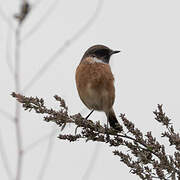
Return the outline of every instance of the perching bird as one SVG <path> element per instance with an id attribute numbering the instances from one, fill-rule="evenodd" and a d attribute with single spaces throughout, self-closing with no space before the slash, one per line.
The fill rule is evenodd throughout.
<path id="1" fill-rule="evenodd" d="M 94 45 L 87 50 L 83 56 L 79 65 L 76 70 L 76 84 L 77 88 L 80 98 L 82 101 L 86 106 L 88 108 L 93 111 L 85 118 L 88 118 L 91 113 L 95 110 L 100 111 L 104 111 L 106 115 L 111 127 L 117 130 L 120 130 L 120 125 L 117 120 L 116 116 L 113 109 L 113 105 L 115 97 L 115 95 L 114 78 L 109 64 L 110 58 L 113 54 L 119 53 L 121 51 L 114 51 L 107 47 L 103 45 Z"/>

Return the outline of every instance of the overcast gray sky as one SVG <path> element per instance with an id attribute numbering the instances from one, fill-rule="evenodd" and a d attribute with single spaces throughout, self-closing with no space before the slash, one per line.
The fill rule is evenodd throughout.
<path id="1" fill-rule="evenodd" d="M 177 130 L 180 130 L 180 113 L 179 109 L 180 105 L 180 90 L 179 81 L 180 73 L 179 69 L 180 65 L 180 55 L 179 51 L 180 43 L 180 29 L 179 22 L 180 14 L 179 7 L 180 3 L 179 0 L 118 0 L 104 1 L 102 8 L 94 23 L 80 38 L 75 41 L 65 50 L 39 79 L 26 91 L 26 95 L 42 97 L 46 100 L 48 106 L 59 107 L 53 99 L 53 95 L 57 94 L 63 97 L 66 101 L 71 114 L 83 111 L 84 117 L 89 112 L 79 99 L 76 89 L 75 82 L 75 70 L 79 63 L 82 56 L 86 49 L 95 44 L 103 44 L 108 46 L 113 49 L 122 50 L 122 53 L 118 54 L 112 58 L 111 63 L 112 71 L 115 77 L 116 97 L 114 108 L 117 116 L 121 113 L 126 113 L 129 120 L 133 121 L 142 132 L 152 131 L 154 135 L 160 135 L 161 126 L 153 120 L 153 111 L 158 103 L 163 104 L 166 112 L 171 118 Z M 34 75 L 51 56 L 51 55 L 77 32 L 87 21 L 95 11 L 98 0 L 85 1 L 81 0 L 72 1 L 68 0 L 51 1 L 43 0 L 36 8 L 32 14 L 27 19 L 22 30 L 21 63 L 21 82 L 22 88 L 26 87 Z M 43 180 L 76 179 L 82 179 L 87 169 L 93 154 L 96 154 L 95 163 L 88 180 L 111 179 L 138 179 L 137 177 L 129 173 L 129 169 L 119 161 L 118 157 L 113 156 L 112 152 L 113 148 L 108 147 L 107 145 L 82 141 L 74 143 L 59 140 L 55 135 L 54 140 L 53 151 Z M 10 94 L 14 89 L 13 79 L 8 69 L 6 62 L 6 57 L 7 37 L 12 36 L 12 31 L 9 31 L 6 23 L 0 16 L 0 57 L 1 61 L 0 70 L 1 74 L 0 79 L 1 88 L 0 99 L 1 99 L 0 108 L 14 115 L 14 99 L 11 98 Z M 23 147 L 26 147 L 37 139 L 47 134 L 52 131 L 52 125 L 43 121 L 41 116 L 36 114 L 22 111 L 22 119 Z M 47 141 L 27 153 L 24 159 L 22 180 L 36 180 L 46 151 Z M 15 136 L 14 125 L 6 119 L 0 113 L 0 132 L 3 138 L 6 149 L 13 173 L 15 173 L 16 149 L 16 140 Z M 44 23 L 39 27 L 35 33 L 28 37 L 28 33 L 46 12 L 49 6 L 53 6 L 53 1 L 55 7 Z M 11 0 L 1 1 L 0 2 L 2 8 L 6 14 L 12 14 L 16 11 L 19 1 L 15 2 Z M 103 119 L 106 123 L 104 113 L 95 112 L 91 118 L 95 120 Z M 6 180 L 7 176 L 0 160 L 0 179 Z M 9 44 L 10 50 L 9 56 L 13 59 L 14 55 L 12 50 L 14 37 Z M 66 132 L 72 131 L 71 127 L 67 127 Z"/>

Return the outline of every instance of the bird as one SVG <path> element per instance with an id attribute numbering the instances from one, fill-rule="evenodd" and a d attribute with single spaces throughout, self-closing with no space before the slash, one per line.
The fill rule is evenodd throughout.
<path id="1" fill-rule="evenodd" d="M 79 96 L 81 100 L 87 108 L 91 110 L 90 114 L 85 118 L 87 119 L 92 114 L 94 110 L 97 111 L 101 111 L 105 112 L 107 119 L 107 123 L 109 122 L 110 125 L 113 129 L 120 130 L 120 125 L 116 117 L 113 107 L 115 96 L 114 78 L 109 63 L 112 55 L 121 52 L 118 50 L 113 50 L 108 47 L 104 45 L 93 45 L 93 46 L 87 49 L 84 54 L 76 70 L 75 77 L 76 81 L 76 85 Z"/>

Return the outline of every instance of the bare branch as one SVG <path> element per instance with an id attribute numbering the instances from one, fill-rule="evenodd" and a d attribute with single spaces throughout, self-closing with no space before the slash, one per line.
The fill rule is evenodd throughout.
<path id="1" fill-rule="evenodd" d="M 15 27 L 14 27 L 12 22 L 10 18 L 6 15 L 1 6 L 0 9 L 0 15 L 2 18 L 7 24 L 11 30 L 15 30 Z"/>
<path id="2" fill-rule="evenodd" d="M 114 155 L 119 156 L 121 161 L 125 164 L 131 169 L 130 172 L 137 175 L 142 179 L 149 179 L 158 178 L 163 180 L 167 180 L 169 176 L 170 177 L 180 179 L 180 154 L 179 150 L 180 138 L 178 133 L 176 133 L 173 127 L 169 127 L 170 118 L 166 116 L 162 109 L 162 106 L 158 105 L 158 110 L 154 112 L 156 120 L 166 126 L 168 131 L 164 133 L 164 137 L 167 137 L 170 143 L 175 146 L 176 150 L 174 151 L 172 155 L 167 154 L 165 148 L 164 144 L 160 144 L 152 134 L 151 132 L 147 132 L 145 135 L 130 121 L 126 118 L 124 114 L 120 116 L 122 120 L 123 126 L 121 127 L 122 131 L 118 131 L 114 129 L 103 126 L 98 122 L 94 123 L 93 121 L 85 119 L 79 114 L 71 116 L 68 113 L 68 109 L 66 104 L 64 100 L 56 95 L 55 99 L 60 102 L 61 109 L 57 111 L 51 108 L 50 109 L 45 106 L 43 99 L 22 96 L 21 94 L 12 93 L 12 96 L 16 98 L 18 102 L 22 104 L 24 109 L 30 111 L 33 109 L 36 113 L 45 114 L 44 120 L 48 122 L 54 122 L 61 128 L 66 124 L 75 124 L 75 136 L 73 131 L 71 134 L 60 134 L 59 139 L 68 141 L 73 142 L 83 139 L 86 141 L 100 142 L 105 143 L 117 148 L 120 146 L 124 146 L 128 151 L 124 153 L 124 152 L 117 150 L 113 151 Z M 126 129 L 126 133 L 124 129 Z"/>
<path id="3" fill-rule="evenodd" d="M 29 14 L 31 9 L 31 5 L 25 0 L 23 0 L 21 4 L 20 3 L 20 8 L 19 12 L 14 15 L 14 16 L 18 22 L 20 26 L 21 25 L 22 25 L 24 21 Z"/>
<path id="4" fill-rule="evenodd" d="M 23 92 L 27 92 L 32 86 L 34 83 L 38 81 L 47 70 L 55 61 L 60 54 L 61 54 L 71 45 L 86 32 L 89 28 L 94 23 L 97 18 L 97 17 L 101 11 L 101 8 L 103 4 L 103 0 L 99 0 L 95 11 L 92 16 L 87 22 L 81 29 L 77 31 L 73 37 L 66 41 L 62 47 L 58 48 L 58 49 L 45 63 L 40 69 L 28 83 L 23 89 Z"/>
<path id="5" fill-rule="evenodd" d="M 20 118 L 20 108 L 19 103 L 16 102 L 15 113 L 15 120 L 16 134 L 17 142 L 18 156 L 17 167 L 16 176 L 16 180 L 20 180 L 21 178 L 22 159 L 22 153 L 23 155 L 22 148 L 22 137 L 21 133 Z M 15 48 L 15 88 L 17 92 L 20 92 L 20 38 L 21 24 L 19 24 L 16 30 L 15 43 L 16 41 Z"/>
<path id="6" fill-rule="evenodd" d="M 6 45 L 6 61 L 10 72 L 12 76 L 14 76 L 14 72 L 12 62 L 11 55 L 10 46 L 11 48 L 12 38 L 12 33 L 11 35 L 12 31 L 11 33 L 9 28 L 8 30 L 7 38 Z"/>
<path id="7" fill-rule="evenodd" d="M 89 180 L 90 178 L 90 176 L 93 170 L 93 168 L 95 164 L 97 158 L 99 154 L 99 152 L 101 145 L 100 144 L 96 144 L 95 148 L 90 161 L 87 169 L 84 174 L 82 178 L 82 180 Z"/>
<path id="8" fill-rule="evenodd" d="M 56 131 L 53 127 L 51 134 L 48 139 L 48 144 L 47 149 L 45 154 L 44 159 L 42 163 L 42 168 L 41 166 L 40 172 L 38 176 L 37 180 L 43 180 L 45 172 L 45 170 L 46 170 L 48 166 L 48 162 L 50 158 L 53 148 L 54 140 L 54 138 L 53 138 L 56 132 Z"/>
<path id="9" fill-rule="evenodd" d="M 27 32 L 21 40 L 22 43 L 25 39 L 26 40 L 37 31 L 37 29 L 41 27 L 42 25 L 47 19 L 51 14 L 52 12 L 53 14 L 55 7 L 56 9 L 58 2 L 59 4 L 59 0 L 55 0 L 52 4 L 47 11 L 40 19 L 36 24 L 36 25 L 29 30 L 29 32 Z"/>
<path id="10" fill-rule="evenodd" d="M 101 11 L 103 4 L 104 0 L 98 0 L 98 3 L 95 11 L 92 16 L 81 29 L 80 28 L 78 32 L 77 30 L 77 32 L 72 38 L 67 41 L 70 43 L 71 43 L 75 41 L 81 37 L 92 25 L 95 21 L 99 15 Z"/>
<path id="11" fill-rule="evenodd" d="M 9 180 L 12 180 L 13 178 L 11 169 L 9 164 L 10 164 L 7 157 L 6 150 L 5 150 L 2 137 L 1 132 L 0 133 L 0 145 L 1 149 L 0 147 L 0 153 L 4 167 L 7 173 Z"/>
<path id="12" fill-rule="evenodd" d="M 56 130 L 55 128 L 52 132 L 40 138 L 31 144 L 29 145 L 25 148 L 24 148 L 23 152 L 26 153 L 30 151 L 34 148 L 36 147 L 45 141 L 47 141 L 47 138 L 48 140 L 51 136 L 52 138 L 54 134 L 55 136 Z"/>
<path id="13" fill-rule="evenodd" d="M 82 180 L 89 180 L 91 175 L 97 159 L 98 157 L 101 145 L 100 144 L 96 144 L 95 147 L 94 151 L 91 157 L 90 161 L 86 170 L 82 177 Z M 79 111 L 82 112 L 83 112 L 83 110 Z"/>
<path id="14" fill-rule="evenodd" d="M 35 4 L 32 6 L 36 7 L 40 4 L 42 4 L 40 3 L 44 0 L 36 0 Z M 33 9 L 34 9 L 34 8 L 33 7 Z"/>

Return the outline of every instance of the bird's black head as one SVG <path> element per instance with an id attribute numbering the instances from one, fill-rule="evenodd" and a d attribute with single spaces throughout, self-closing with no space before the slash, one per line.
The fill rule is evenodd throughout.
<path id="1" fill-rule="evenodd" d="M 101 60 L 105 63 L 109 63 L 109 62 L 111 55 L 116 54 L 114 53 L 118 53 L 121 51 L 114 51 L 107 47 L 103 45 L 95 45 L 91 47 L 85 52 L 85 53 L 82 59 L 86 58 L 87 57 L 94 57 Z"/>

